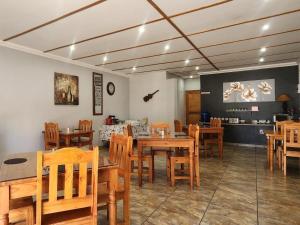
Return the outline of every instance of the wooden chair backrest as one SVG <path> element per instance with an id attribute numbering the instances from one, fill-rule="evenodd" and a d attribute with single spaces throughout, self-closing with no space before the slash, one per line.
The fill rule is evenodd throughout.
<path id="1" fill-rule="evenodd" d="M 221 119 L 211 119 L 210 122 L 210 127 L 221 127 Z"/>
<path id="2" fill-rule="evenodd" d="M 77 148 L 69 147 L 71 148 L 63 148 L 53 152 L 45 153 L 41 151 L 37 151 L 37 182 L 36 205 L 36 224 L 39 225 L 42 223 L 42 215 L 49 214 L 77 209 L 91 207 L 91 212 L 95 217 L 97 214 L 97 196 L 98 174 L 98 162 L 99 154 L 98 147 L 95 147 L 93 151 L 87 151 Z M 64 188 L 62 197 L 58 198 L 58 182 L 62 180 L 57 177 L 64 177 L 63 187 Z M 76 182 L 73 183 L 74 178 L 77 179 L 74 175 L 74 167 L 76 170 L 75 175 L 77 174 L 78 181 L 77 184 L 78 195 L 74 196 L 73 193 L 73 188 Z M 49 168 L 49 176 L 43 177 L 43 168 Z M 58 172 L 58 166 L 64 166 L 65 170 L 64 174 Z M 87 188 L 89 179 L 91 182 L 91 189 Z M 49 179 L 48 186 L 45 186 L 45 179 Z M 88 168 L 92 165 L 91 173 L 88 173 Z M 47 198 L 45 198 L 45 193 L 47 194 Z"/>
<path id="3" fill-rule="evenodd" d="M 170 127 L 168 123 L 161 122 L 159 123 L 152 123 L 150 126 L 150 132 L 152 135 L 156 135 L 160 133 L 158 132 L 163 130 L 165 133 L 165 134 L 169 132 L 170 131 Z"/>
<path id="4" fill-rule="evenodd" d="M 117 163 L 119 166 L 118 172 L 119 176 L 125 177 L 125 180 L 129 178 L 129 183 L 130 181 L 130 155 L 132 151 L 132 137 L 130 136 L 115 134 L 113 133 L 111 136 L 109 150 L 109 157 L 111 161 Z"/>
<path id="5" fill-rule="evenodd" d="M 194 124 L 190 124 L 188 130 L 188 135 L 193 138 L 194 138 L 195 142 L 194 140 L 194 147 L 195 155 L 198 156 L 199 154 L 199 131 L 200 133 L 199 129 L 199 125 Z"/>
<path id="6" fill-rule="evenodd" d="M 176 132 L 182 132 L 183 131 L 183 127 L 182 122 L 178 120 L 174 120 L 175 133 Z"/>
<path id="7" fill-rule="evenodd" d="M 287 123 L 283 125 L 284 143 L 284 154 L 286 153 L 287 149 L 287 147 L 298 148 L 300 148 L 300 123 Z"/>
<path id="8" fill-rule="evenodd" d="M 59 128 L 57 123 L 50 122 L 48 123 L 46 122 L 44 126 L 44 136 L 45 150 L 49 150 L 55 146 L 55 147 L 59 148 Z"/>
<path id="9" fill-rule="evenodd" d="M 79 129 L 83 131 L 91 131 L 92 129 L 92 120 L 79 120 Z"/>
<path id="10" fill-rule="evenodd" d="M 128 136 L 133 137 L 132 126 L 129 124 L 127 124 L 123 129 L 123 131 L 124 135 Z"/>
<path id="11" fill-rule="evenodd" d="M 294 122 L 291 120 L 286 120 L 284 121 L 276 121 L 275 127 L 276 133 L 281 134 L 283 134 L 283 130 L 284 124 L 290 124 Z"/>

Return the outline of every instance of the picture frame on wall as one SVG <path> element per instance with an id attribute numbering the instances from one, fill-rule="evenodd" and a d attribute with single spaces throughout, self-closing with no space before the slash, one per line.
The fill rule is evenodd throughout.
<path id="1" fill-rule="evenodd" d="M 93 115 L 103 115 L 103 75 L 98 73 L 93 72 Z"/>
<path id="2" fill-rule="evenodd" d="M 54 76 L 54 101 L 55 105 L 79 105 L 79 77 L 77 76 L 60 73 L 55 73 Z"/>

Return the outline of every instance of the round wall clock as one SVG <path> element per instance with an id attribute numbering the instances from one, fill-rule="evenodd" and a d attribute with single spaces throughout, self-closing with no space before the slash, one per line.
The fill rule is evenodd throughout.
<path id="1" fill-rule="evenodd" d="M 113 95 L 115 92 L 115 86 L 113 82 L 108 82 L 107 87 L 107 92 L 109 95 Z"/>

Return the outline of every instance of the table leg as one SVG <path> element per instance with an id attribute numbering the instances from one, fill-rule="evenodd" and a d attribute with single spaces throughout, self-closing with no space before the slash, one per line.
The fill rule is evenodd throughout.
<path id="1" fill-rule="evenodd" d="M 116 225 L 117 223 L 117 218 L 116 201 L 116 197 L 115 195 L 118 183 L 118 171 L 115 167 L 115 169 L 110 169 L 109 174 L 109 199 L 108 203 L 109 211 L 109 225 Z"/>
<path id="2" fill-rule="evenodd" d="M 1 201 L 0 208 L 0 225 L 8 225 L 9 223 L 9 216 L 8 218 L 9 212 L 9 187 L 7 186 L 3 186 L 5 187 L 0 187 L 0 197 Z"/>
<path id="3" fill-rule="evenodd" d="M 70 139 L 71 139 L 69 135 L 67 135 L 65 139 L 65 143 L 68 148 L 70 145 Z"/>
<path id="4" fill-rule="evenodd" d="M 143 149 L 142 145 L 139 141 L 138 144 L 138 183 L 141 188 L 142 185 L 143 168 L 142 170 L 143 167 L 143 160 L 142 162 Z"/>
<path id="5" fill-rule="evenodd" d="M 269 168 L 270 164 L 270 154 L 269 156 L 270 152 L 270 138 L 271 137 L 267 136 L 267 165 Z"/>
<path id="6" fill-rule="evenodd" d="M 274 155 L 274 151 L 273 147 L 274 149 L 273 143 L 274 145 L 274 139 L 272 136 L 270 139 L 270 154 L 269 152 L 270 156 L 269 154 L 270 158 L 270 170 L 273 171 L 273 164 Z"/>
<path id="7" fill-rule="evenodd" d="M 190 164 L 189 169 L 190 167 L 190 189 L 193 190 L 194 178 L 194 165 L 193 167 L 194 163 L 194 144 L 193 141 L 189 148 L 189 152 Z"/>
<path id="8" fill-rule="evenodd" d="M 219 157 L 221 159 L 223 159 L 223 135 L 224 134 L 220 133 L 218 135 L 218 143 Z"/>

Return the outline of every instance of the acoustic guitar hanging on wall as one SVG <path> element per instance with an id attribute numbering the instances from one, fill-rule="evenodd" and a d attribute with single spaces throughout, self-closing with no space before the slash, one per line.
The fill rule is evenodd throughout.
<path id="1" fill-rule="evenodd" d="M 143 98 L 144 101 L 147 102 L 151 99 L 152 99 L 154 95 L 158 92 L 160 91 L 158 90 L 157 90 L 154 92 L 149 94 L 144 97 Z"/>

